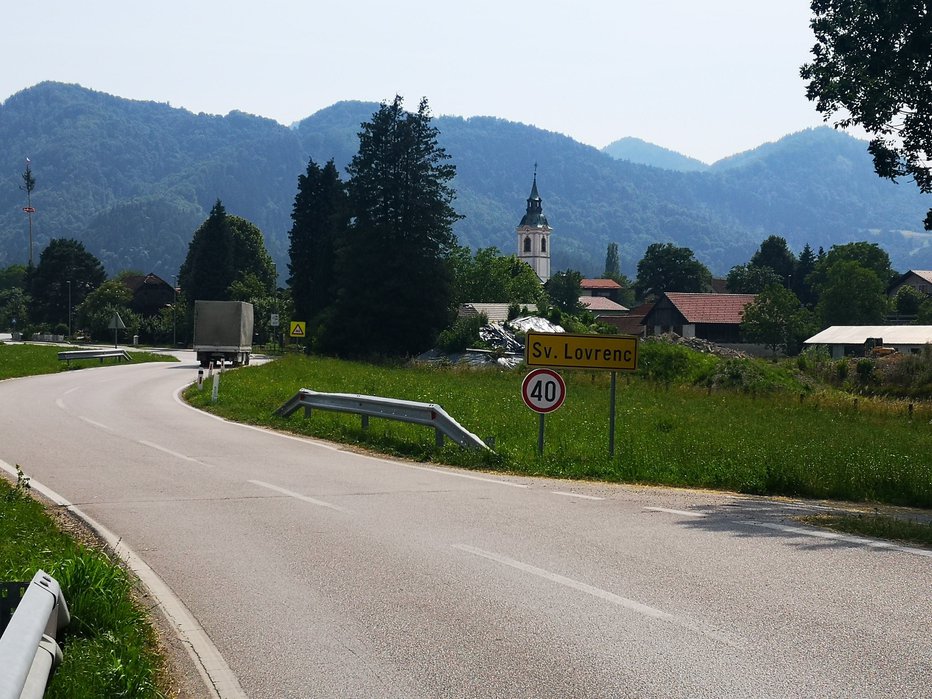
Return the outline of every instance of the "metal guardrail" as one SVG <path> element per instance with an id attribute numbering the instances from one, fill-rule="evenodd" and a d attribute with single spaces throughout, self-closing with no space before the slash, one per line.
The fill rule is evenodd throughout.
<path id="1" fill-rule="evenodd" d="M 42 699 L 52 668 L 62 660 L 62 654 L 56 640 L 56 633 L 70 622 L 70 614 L 59 584 L 44 571 L 39 570 L 28 585 L 0 639 L 0 699 Z"/>
<path id="2" fill-rule="evenodd" d="M 439 405 L 381 397 L 354 394 L 322 393 L 307 389 L 301 389 L 275 413 L 286 418 L 303 406 L 306 417 L 310 417 L 314 409 L 359 414 L 362 418 L 362 425 L 365 430 L 368 426 L 368 417 L 374 417 L 394 420 L 427 426 L 435 429 L 437 445 L 442 447 L 444 436 L 464 447 L 490 449 L 479 437 L 464 428 Z"/>
<path id="3" fill-rule="evenodd" d="M 117 358 L 119 362 L 125 359 L 131 362 L 131 357 L 125 350 L 115 349 L 90 349 L 84 350 L 63 351 L 58 353 L 58 359 L 68 361 L 82 359 L 92 359 L 99 358 L 102 364 L 105 358 Z"/>

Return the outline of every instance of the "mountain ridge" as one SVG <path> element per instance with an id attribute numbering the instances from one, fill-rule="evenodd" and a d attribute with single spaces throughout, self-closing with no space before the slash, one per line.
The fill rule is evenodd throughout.
<path id="1" fill-rule="evenodd" d="M 928 205 L 913 184 L 895 185 L 876 177 L 862 142 L 826 127 L 800 132 L 695 172 L 680 172 L 619 160 L 564 135 L 493 117 L 435 117 L 441 144 L 457 165 L 455 208 L 466 217 L 455 226 L 460 242 L 474 248 L 494 245 L 506 253 L 516 248 L 515 230 L 526 204 L 535 162 L 545 212 L 553 227 L 553 270 L 575 268 L 590 276 L 601 273 L 607 243 L 618 242 L 624 271 L 630 275 L 650 242 L 671 242 L 689 247 L 718 275 L 749 259 L 766 235 L 782 235 L 797 253 L 806 242 L 815 247 L 866 239 L 883 244 L 899 268 L 929 266 L 932 237 L 921 232 L 921 217 Z M 127 267 L 168 277 L 176 273 L 195 228 L 219 197 L 229 211 L 252 221 L 262 229 L 281 278 L 287 276 L 287 235 L 298 175 L 304 172 L 309 156 L 321 164 L 332 157 L 342 173 L 357 149 L 359 127 L 379 105 L 371 102 L 341 101 L 288 126 L 271 119 L 234 110 L 224 116 L 199 114 L 158 102 L 128 100 L 74 85 L 46 82 L 19 92 L 0 104 L 0 266 L 25 261 L 27 249 L 21 180 L 24 156 L 31 156 L 37 185 L 32 198 L 37 209 L 35 257 L 53 236 L 81 239 L 112 273 Z"/>

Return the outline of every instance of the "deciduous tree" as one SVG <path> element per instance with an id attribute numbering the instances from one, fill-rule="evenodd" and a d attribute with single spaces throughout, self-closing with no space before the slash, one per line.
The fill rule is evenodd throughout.
<path id="1" fill-rule="evenodd" d="M 742 330 L 749 341 L 763 344 L 771 349 L 775 355 L 780 351 L 789 354 L 797 353 L 803 342 L 815 329 L 814 317 L 811 312 L 803 308 L 799 300 L 793 292 L 778 284 L 771 284 L 758 294 L 754 301 L 745 308 L 742 320 Z"/>
<path id="2" fill-rule="evenodd" d="M 635 285 L 636 296 L 640 299 L 659 296 L 663 292 L 671 291 L 686 292 L 705 292 L 711 288 L 711 274 L 707 268 L 694 257 L 694 253 L 689 248 L 676 246 L 671 243 L 655 243 L 648 246 L 644 256 L 637 265 L 637 279 Z"/>
<path id="3" fill-rule="evenodd" d="M 763 241 L 758 250 L 751 258 L 750 265 L 756 267 L 768 267 L 776 273 L 784 286 L 788 286 L 796 264 L 796 257 L 789 248 L 785 239 L 778 236 L 772 235 Z"/>
<path id="4" fill-rule="evenodd" d="M 769 286 L 783 283 L 781 277 L 770 266 L 756 266 L 752 264 L 746 265 L 737 265 L 730 270 L 727 276 L 726 281 L 729 293 L 759 293 Z"/>
<path id="5" fill-rule="evenodd" d="M 813 60 L 801 67 L 801 76 L 808 81 L 806 97 L 816 102 L 816 109 L 828 120 L 834 117 L 836 127 L 859 125 L 873 136 L 868 148 L 878 175 L 892 180 L 911 176 L 923 192 L 932 193 L 932 29 L 932 11 L 927 1 L 877 0 L 811 0 L 812 27 L 817 41 L 812 50 Z M 932 230 L 932 212 L 931 208 L 925 217 L 925 228 Z"/>
<path id="6" fill-rule="evenodd" d="M 456 305 L 467 302 L 523 304 L 539 303 L 543 288 L 539 279 L 530 266 L 513 255 L 503 256 L 496 247 L 478 249 L 473 257 L 467 248 L 457 248 L 452 257 L 454 298 Z"/>
<path id="7" fill-rule="evenodd" d="M 69 285 L 71 306 L 76 308 L 88 294 L 102 284 L 106 278 L 106 273 L 100 261 L 85 249 L 81 242 L 71 239 L 53 239 L 40 254 L 39 262 L 29 279 L 30 291 L 33 303 L 30 315 L 34 321 L 50 324 L 67 324 L 69 312 Z"/>
<path id="8" fill-rule="evenodd" d="M 887 309 L 887 298 L 885 294 L 885 285 L 874 271 L 852 260 L 840 260 L 828 268 L 819 288 L 820 299 L 816 309 L 824 326 L 839 325 L 877 325 L 882 321 Z"/>

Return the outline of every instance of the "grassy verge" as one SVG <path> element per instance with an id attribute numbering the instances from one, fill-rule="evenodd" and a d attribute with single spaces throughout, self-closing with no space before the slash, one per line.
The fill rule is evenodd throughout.
<path id="1" fill-rule="evenodd" d="M 166 696 L 159 686 L 167 686 L 153 631 L 145 614 L 134 601 L 132 584 L 123 569 L 104 554 L 81 545 L 60 530 L 46 513 L 42 505 L 28 496 L 28 483 L 23 477 L 15 487 L 0 477 L 0 581 L 29 581 L 40 567 L 60 583 L 72 617 L 60 640 L 63 650 L 63 664 L 55 671 L 45 695 L 46 699 L 157 698 Z"/>
<path id="2" fill-rule="evenodd" d="M 813 515 L 799 518 L 800 522 L 841 532 L 874 538 L 885 539 L 932 548 L 932 523 L 891 517 L 880 514 L 858 515 Z"/>
<path id="3" fill-rule="evenodd" d="M 442 368 L 388 367 L 292 355 L 275 363 L 224 373 L 217 404 L 211 405 L 208 383 L 202 391 L 192 388 L 185 394 L 193 404 L 232 419 L 358 445 L 412 458 L 551 477 L 716 488 L 754 494 L 772 494 L 932 507 L 932 431 L 929 426 L 932 410 L 923 406 L 910 416 L 895 405 L 808 394 L 805 400 L 789 391 L 749 393 L 661 384 L 638 377 L 618 380 L 616 457 L 608 457 L 609 375 L 596 372 L 566 371 L 567 399 L 562 409 L 546 417 L 545 455 L 537 456 L 537 415 L 526 408 L 519 395 L 523 371 L 483 371 Z M 496 455 L 469 452 L 452 445 L 437 449 L 430 429 L 388 421 L 372 420 L 368 431 L 361 430 L 358 416 L 318 412 L 309 420 L 298 413 L 286 420 L 273 413 L 301 387 L 330 392 L 358 393 L 437 403 L 468 429 L 484 439 L 494 438 Z"/>
<path id="4" fill-rule="evenodd" d="M 10 344 L 0 343 L 0 380 L 4 379 L 50 373 L 101 365 L 99 359 L 77 360 L 69 363 L 58 360 L 57 353 L 64 349 L 60 346 L 53 346 L 22 344 Z M 173 362 L 178 360 L 173 356 L 133 350 L 127 350 L 134 363 L 158 361 Z M 115 359 L 107 359 L 106 363 L 115 363 Z"/>

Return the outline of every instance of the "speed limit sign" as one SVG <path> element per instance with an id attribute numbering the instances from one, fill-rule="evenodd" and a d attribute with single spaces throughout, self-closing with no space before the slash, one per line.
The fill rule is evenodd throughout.
<path id="1" fill-rule="evenodd" d="M 527 406 L 532 410 L 541 414 L 545 414 L 555 411 L 563 404 L 566 394 L 566 386 L 564 380 L 556 371 L 546 368 L 532 370 L 524 379 L 522 385 L 522 397 Z"/>

